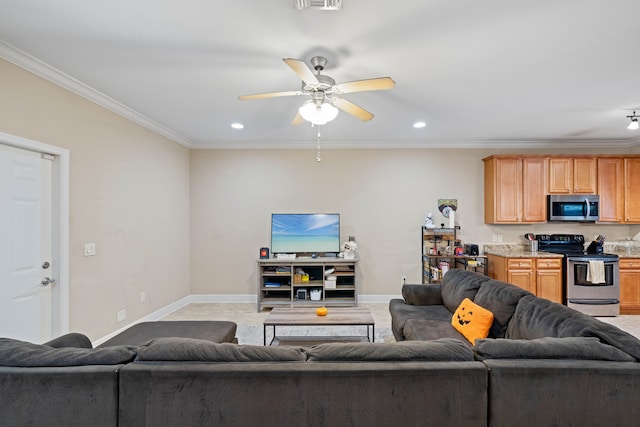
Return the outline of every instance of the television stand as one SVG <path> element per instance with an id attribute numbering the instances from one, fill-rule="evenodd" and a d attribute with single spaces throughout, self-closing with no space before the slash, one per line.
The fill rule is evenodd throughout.
<path id="1" fill-rule="evenodd" d="M 263 308 L 290 307 L 350 307 L 357 306 L 357 259 L 346 259 L 335 257 L 299 258 L 293 259 L 258 259 L 258 296 L 257 311 L 261 312 Z M 300 274 L 295 273 L 299 270 L 304 271 L 308 276 L 308 280 Z M 325 275 L 329 276 L 335 280 L 326 280 Z M 332 269 L 332 273 L 325 273 Z"/>

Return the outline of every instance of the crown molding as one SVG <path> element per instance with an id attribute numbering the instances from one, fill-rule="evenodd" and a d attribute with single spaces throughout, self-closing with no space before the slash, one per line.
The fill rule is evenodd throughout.
<path id="1" fill-rule="evenodd" d="M 608 148 L 632 148 L 640 145 L 640 138 L 629 140 L 519 140 L 499 141 L 495 140 L 483 141 L 350 141 L 321 141 L 321 149 L 466 149 L 523 149 L 527 148 L 536 149 L 551 149 L 566 148 L 570 149 L 585 148 L 589 149 Z M 305 149 L 316 148 L 317 143 L 314 139 L 304 141 L 236 141 L 218 142 L 196 141 L 192 143 L 191 149 Z"/>
<path id="2" fill-rule="evenodd" d="M 55 68 L 5 42 L 0 40 L 0 57 L 16 65 L 103 107 L 172 141 L 189 148 L 193 148 L 191 142 L 183 136 L 139 113 L 134 110 Z"/>

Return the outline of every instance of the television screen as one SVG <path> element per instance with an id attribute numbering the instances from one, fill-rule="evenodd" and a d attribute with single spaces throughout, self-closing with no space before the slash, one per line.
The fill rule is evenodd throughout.
<path id="1" fill-rule="evenodd" d="M 338 253 L 340 249 L 340 214 L 319 214 L 272 214 L 271 233 L 271 253 Z"/>

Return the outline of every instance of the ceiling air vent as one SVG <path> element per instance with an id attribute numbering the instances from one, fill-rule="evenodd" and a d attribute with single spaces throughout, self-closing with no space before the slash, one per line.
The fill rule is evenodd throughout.
<path id="1" fill-rule="evenodd" d="M 294 6 L 295 8 L 300 10 L 303 9 L 312 8 L 322 10 L 342 10 L 342 0 L 293 0 Z"/>

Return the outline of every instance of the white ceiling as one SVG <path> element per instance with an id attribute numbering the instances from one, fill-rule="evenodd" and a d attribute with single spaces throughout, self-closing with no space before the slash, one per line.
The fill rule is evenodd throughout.
<path id="1" fill-rule="evenodd" d="M 418 147 L 557 146 L 632 146 L 640 143 L 640 132 L 626 129 L 628 113 L 640 109 L 640 12 L 637 0 L 542 0 L 525 2 L 510 0 L 345 0 L 342 11 L 295 10 L 290 0 L 0 0 L 0 55 L 69 88 L 189 147 L 258 147 L 295 146 L 316 140 L 316 130 L 309 125 L 290 125 L 305 96 L 239 101 L 238 95 L 300 89 L 300 80 L 280 59 L 290 57 L 307 61 L 318 53 L 330 59 L 325 72 L 339 82 L 386 76 L 396 80 L 396 89 L 343 95 L 376 115 L 371 122 L 361 122 L 343 112 L 321 130 L 324 144 L 338 146 Z M 418 120 L 427 121 L 427 127 L 415 130 L 411 125 Z M 245 124 L 243 131 L 229 127 L 235 121 Z"/>

